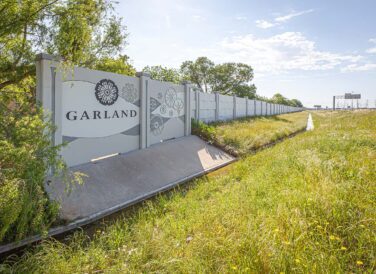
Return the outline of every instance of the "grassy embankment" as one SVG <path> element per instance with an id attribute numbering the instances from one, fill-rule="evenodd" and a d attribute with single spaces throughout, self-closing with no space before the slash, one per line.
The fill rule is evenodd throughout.
<path id="1" fill-rule="evenodd" d="M 376 236 L 376 185 L 376 112 L 367 112 L 352 113 L 348 112 L 326 113 L 313 114 L 316 130 L 303 133 L 256 154 L 245 157 L 230 167 L 225 175 L 200 178 L 183 191 L 176 190 L 173 194 L 160 196 L 114 222 L 106 225 L 90 240 L 83 232 L 74 234 L 69 244 L 48 240 L 10 267 L 4 265 L 2 271 L 59 273 L 107 271 L 136 273 L 143 272 L 185 273 L 194 272 L 331 272 L 373 272 L 375 268 Z"/>
<path id="2" fill-rule="evenodd" d="M 204 139 L 213 143 L 217 146 L 221 147 L 235 156 L 241 156 L 246 155 L 272 143 L 305 129 L 308 116 L 306 112 L 301 112 L 299 113 L 287 114 L 269 117 L 246 118 L 225 122 L 218 122 L 207 125 L 201 122 L 193 122 L 192 132 Z"/>

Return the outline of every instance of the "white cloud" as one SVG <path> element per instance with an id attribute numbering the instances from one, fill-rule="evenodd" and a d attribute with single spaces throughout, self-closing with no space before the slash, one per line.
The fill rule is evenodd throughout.
<path id="1" fill-rule="evenodd" d="M 285 22 L 295 17 L 310 13 L 314 11 L 313 9 L 308 9 L 310 10 L 306 10 L 298 12 L 293 12 L 289 14 L 275 18 L 275 21 L 278 22 Z"/>
<path id="2" fill-rule="evenodd" d="M 372 48 L 367 49 L 366 52 L 367 53 L 372 54 L 376 54 L 376 47 L 372 47 Z M 369 42 L 375 44 L 376 44 L 376 38 L 373 38 L 369 39 Z"/>
<path id="3" fill-rule="evenodd" d="M 372 54 L 376 54 L 376 47 L 372 47 L 374 48 L 370 48 L 366 50 L 367 53 Z"/>
<path id="4" fill-rule="evenodd" d="M 299 32 L 286 32 L 281 34 L 276 35 L 266 38 L 257 38 L 252 35 L 239 36 L 227 38 L 220 43 L 220 48 L 213 50 L 216 54 L 215 61 L 226 62 L 233 61 L 247 63 L 253 66 L 257 73 L 281 73 L 293 70 L 329 70 L 341 65 L 358 62 L 362 57 L 358 55 L 347 55 L 325 51 L 321 51 L 316 48 L 315 42 L 308 39 Z"/>
<path id="5" fill-rule="evenodd" d="M 376 70 L 376 63 L 370 63 L 366 64 L 351 64 L 347 66 L 340 71 L 344 72 L 354 72 Z"/>
<path id="6" fill-rule="evenodd" d="M 265 29 L 270 28 L 275 26 L 276 24 L 269 22 L 265 20 L 256 20 L 256 25 L 257 27 Z"/>
<path id="7" fill-rule="evenodd" d="M 280 25 L 283 23 L 284 23 L 295 17 L 296 17 L 313 12 L 314 10 L 312 9 L 308 9 L 310 10 L 306 10 L 297 12 L 293 12 L 286 15 L 276 17 L 272 22 L 264 20 L 256 20 L 256 26 L 264 29 L 269 28 Z"/>

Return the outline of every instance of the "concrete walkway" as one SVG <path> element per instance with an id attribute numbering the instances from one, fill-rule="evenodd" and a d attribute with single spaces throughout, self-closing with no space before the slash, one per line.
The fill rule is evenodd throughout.
<path id="1" fill-rule="evenodd" d="M 306 130 L 309 131 L 314 130 L 314 126 L 313 121 L 311 114 L 309 114 L 307 122 Z"/>
<path id="2" fill-rule="evenodd" d="M 79 171 L 89 175 L 85 180 L 85 185 L 77 186 L 69 196 L 64 191 L 64 184 L 57 180 L 46 187 L 51 198 L 61 202 L 61 218 L 70 221 L 85 219 L 87 220 L 99 218 L 119 210 L 197 176 L 225 165 L 235 160 L 232 156 L 206 143 L 196 136 L 188 136 L 154 145 L 148 148 L 82 165 L 72 168 L 71 171 Z"/>

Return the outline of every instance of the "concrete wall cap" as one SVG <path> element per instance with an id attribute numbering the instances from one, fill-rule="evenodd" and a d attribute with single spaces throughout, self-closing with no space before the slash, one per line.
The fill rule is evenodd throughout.
<path id="1" fill-rule="evenodd" d="M 37 53 L 35 60 L 38 61 L 43 60 L 60 61 L 63 59 L 61 56 L 48 54 L 46 53 L 39 53 L 38 55 Z"/>
<path id="2" fill-rule="evenodd" d="M 142 71 L 138 72 L 136 74 L 137 77 L 146 77 L 151 78 L 151 75 L 149 73 Z"/>

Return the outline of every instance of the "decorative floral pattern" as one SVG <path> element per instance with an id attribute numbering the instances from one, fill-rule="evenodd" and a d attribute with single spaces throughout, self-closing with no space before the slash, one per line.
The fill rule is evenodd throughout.
<path id="1" fill-rule="evenodd" d="M 111 80 L 107 79 L 102 79 L 96 84 L 95 89 L 95 95 L 97 100 L 103 105 L 108 105 L 106 106 L 112 105 L 117 101 L 119 94 L 118 88 L 115 83 Z"/>
<path id="2" fill-rule="evenodd" d="M 163 114 L 165 114 L 167 112 L 167 108 L 166 105 L 161 105 L 160 109 L 160 113 Z"/>
<path id="3" fill-rule="evenodd" d="M 173 107 L 178 113 L 179 114 L 181 113 L 179 112 L 183 109 L 184 105 L 183 101 L 182 100 L 178 98 L 179 99 L 176 99 Z"/>
<path id="4" fill-rule="evenodd" d="M 138 89 L 133 86 L 135 85 L 128 83 L 127 84 L 126 83 L 122 89 L 121 94 L 120 96 L 125 100 L 131 103 L 133 103 L 137 100 L 139 96 L 138 93 Z"/>
<path id="5" fill-rule="evenodd" d="M 162 133 L 164 126 L 163 118 L 160 116 L 153 116 L 150 123 L 150 128 L 153 134 L 156 135 L 160 135 Z"/>
<path id="6" fill-rule="evenodd" d="M 177 91 L 173 87 L 169 87 L 165 92 L 158 92 L 152 95 L 156 97 L 150 97 L 150 130 L 154 136 L 161 135 L 164 129 L 164 124 L 171 119 L 177 118 L 182 119 L 180 115 L 184 113 L 184 100 L 179 97 Z M 183 119 L 185 118 L 183 114 Z"/>
<path id="7" fill-rule="evenodd" d="M 159 101 L 152 97 L 150 99 L 150 112 L 152 112 L 160 106 L 162 104 Z"/>
<path id="8" fill-rule="evenodd" d="M 172 108 L 174 105 L 175 101 L 177 97 L 177 94 L 175 90 L 176 89 L 170 88 L 166 91 L 165 96 L 165 102 L 167 106 Z"/>

